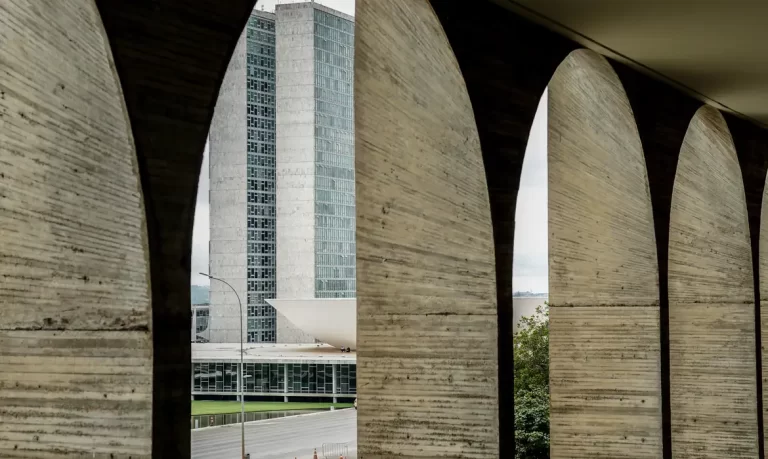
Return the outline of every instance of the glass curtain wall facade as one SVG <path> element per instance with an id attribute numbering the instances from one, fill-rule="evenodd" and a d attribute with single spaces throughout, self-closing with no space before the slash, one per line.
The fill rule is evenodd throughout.
<path id="1" fill-rule="evenodd" d="M 255 394 L 274 394 L 278 395 L 303 394 L 352 395 L 356 394 L 356 364 L 294 363 L 245 363 L 245 392 Z M 220 362 L 193 363 L 193 393 L 201 394 L 230 393 L 236 394 L 239 390 L 237 384 L 237 373 L 238 363 Z M 336 390 L 334 393 L 334 372 L 335 370 Z"/>
<path id="2" fill-rule="evenodd" d="M 275 143 L 275 20 L 255 12 L 249 19 L 247 26 L 247 243 L 247 342 L 276 342 L 276 316 L 274 308 L 267 304 L 265 300 L 276 296 L 276 215 L 275 200 L 276 194 Z"/>
<path id="3" fill-rule="evenodd" d="M 353 88 L 354 48 L 354 22 L 318 9 L 314 9 L 315 113 L 315 293 L 316 298 L 353 298 L 356 292 L 355 225 L 354 129 Z"/>

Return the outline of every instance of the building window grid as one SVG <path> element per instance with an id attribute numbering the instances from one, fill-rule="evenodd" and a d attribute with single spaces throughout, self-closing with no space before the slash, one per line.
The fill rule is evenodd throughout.
<path id="1" fill-rule="evenodd" d="M 354 113 L 352 92 L 354 23 L 322 11 L 315 10 L 315 55 L 316 73 L 315 78 L 316 188 L 315 254 L 316 298 L 355 297 L 355 261 L 354 138 Z"/>
<path id="2" fill-rule="evenodd" d="M 333 394 L 333 365 L 329 364 L 301 363 L 294 364 L 286 364 L 287 370 L 288 386 L 288 393 L 323 394 Z"/>
<path id="3" fill-rule="evenodd" d="M 264 301 L 275 296 L 276 265 L 275 260 L 275 177 L 275 113 L 276 109 L 275 90 L 275 25 L 273 20 L 251 15 L 246 32 L 247 65 L 246 71 L 247 81 L 247 244 L 248 277 L 247 284 L 247 342 L 276 342 L 275 310 Z"/>
<path id="4" fill-rule="evenodd" d="M 356 364 L 339 364 L 337 369 L 338 373 L 337 377 L 338 381 L 338 394 L 356 394 Z"/>
<path id="5" fill-rule="evenodd" d="M 283 393 L 287 385 L 287 393 L 356 395 L 356 363 L 335 365 L 318 363 L 299 363 L 291 364 L 258 362 L 244 364 L 244 388 L 246 393 Z M 195 393 L 238 393 L 238 363 L 220 362 L 193 363 L 193 379 L 192 388 Z M 333 371 L 336 371 L 336 382 L 337 386 L 334 391 Z"/>
<path id="6" fill-rule="evenodd" d="M 193 389 L 197 392 L 216 392 L 221 393 L 238 392 L 238 387 L 237 364 L 233 363 L 215 362 L 209 362 L 205 363 L 195 363 L 193 366 Z"/>
<path id="7" fill-rule="evenodd" d="M 283 364 L 275 363 L 245 363 L 244 366 L 244 388 L 246 393 L 283 393 L 285 373 Z"/>

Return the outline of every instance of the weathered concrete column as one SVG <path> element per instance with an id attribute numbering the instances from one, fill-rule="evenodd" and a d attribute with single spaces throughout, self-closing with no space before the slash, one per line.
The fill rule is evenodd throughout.
<path id="1" fill-rule="evenodd" d="M 487 186 L 473 112 L 460 71 L 439 22 L 426 0 L 360 0 L 356 5 L 355 109 L 356 117 L 358 369 L 358 441 L 360 454 L 368 459 L 396 457 L 435 457 L 494 458 L 498 457 L 497 321 L 493 242 Z"/>
<path id="2" fill-rule="evenodd" d="M 558 68 L 549 84 L 548 120 L 550 337 L 551 450 L 552 459 L 605 457 L 658 459 L 662 452 L 662 432 L 658 272 L 652 210 L 643 150 L 630 106 L 618 77 L 604 58 L 588 50 L 578 50 L 571 53 Z"/>
<path id="3" fill-rule="evenodd" d="M 737 156 L 729 130 L 721 114 L 713 108 L 705 106 L 698 110 L 691 121 L 679 157 L 670 218 L 669 275 L 670 388 L 671 394 L 672 450 L 674 458 L 757 458 L 758 450 L 754 290 L 750 241 L 745 194 Z"/>
<path id="4" fill-rule="evenodd" d="M 0 408 L 0 457 L 110 457 L 150 458 L 151 452 L 152 376 L 153 367 L 150 322 L 151 313 L 146 223 L 133 138 L 109 45 L 95 3 L 70 0 L 43 3 L 21 0 L 0 3 L 0 236 Z"/>

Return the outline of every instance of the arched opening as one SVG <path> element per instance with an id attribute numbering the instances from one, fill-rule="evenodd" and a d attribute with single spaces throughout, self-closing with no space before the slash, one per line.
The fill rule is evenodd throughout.
<path id="1" fill-rule="evenodd" d="M 520 181 L 515 212 L 512 282 L 514 366 L 514 445 L 516 457 L 529 458 L 549 457 L 549 403 L 549 321 L 547 301 L 549 289 L 548 224 L 548 172 L 547 167 L 548 97 L 546 89 L 540 100 L 531 126 L 520 175 Z"/>
<path id="2" fill-rule="evenodd" d="M 211 124 L 200 181 L 193 245 L 192 291 L 204 305 L 193 305 L 192 358 L 192 454 L 198 458 L 237 455 L 241 448 L 240 421 L 283 418 L 276 422 L 245 425 L 245 452 L 260 457 L 311 455 L 315 448 L 326 445 L 318 454 L 343 456 L 356 453 L 356 410 L 357 368 L 355 350 L 355 258 L 353 73 L 354 63 L 354 0 L 298 1 L 258 1 L 241 33 L 223 80 Z M 300 415 L 318 413 L 311 421 Z M 222 429 L 202 429 L 224 425 Z"/>

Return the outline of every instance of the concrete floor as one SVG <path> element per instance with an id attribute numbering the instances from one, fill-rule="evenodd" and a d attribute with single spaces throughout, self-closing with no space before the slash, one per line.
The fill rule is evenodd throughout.
<path id="1" fill-rule="evenodd" d="M 246 453 L 250 453 L 252 459 L 311 459 L 315 447 L 318 451 L 318 457 L 322 458 L 322 443 L 349 443 L 349 459 L 356 459 L 357 440 L 356 435 L 356 409 L 342 410 L 247 423 L 245 428 L 246 442 Z M 192 459 L 238 459 L 240 451 L 240 424 L 192 430 Z"/>

